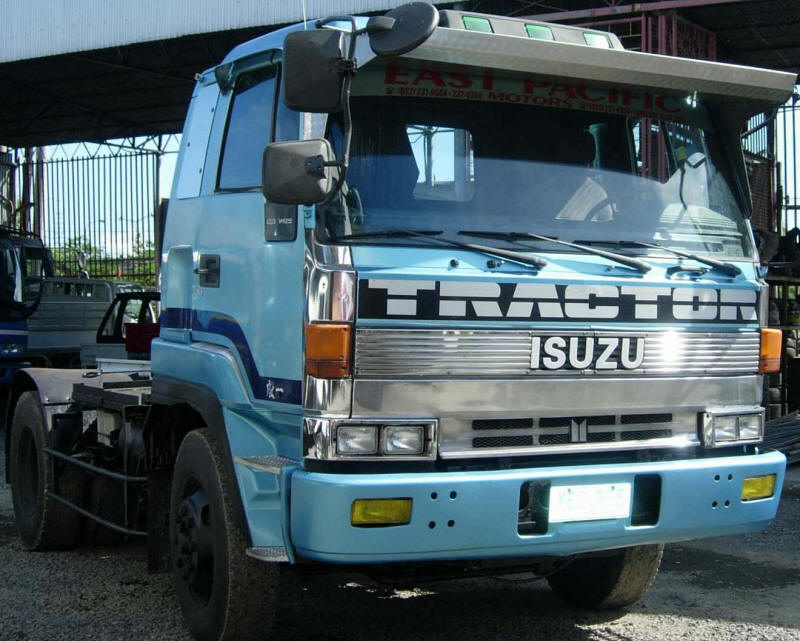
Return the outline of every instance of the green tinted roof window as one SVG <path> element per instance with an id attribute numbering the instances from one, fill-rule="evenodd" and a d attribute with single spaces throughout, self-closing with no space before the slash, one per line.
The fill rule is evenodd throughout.
<path id="1" fill-rule="evenodd" d="M 548 26 L 527 24 L 525 26 L 528 37 L 536 39 L 553 41 L 555 39 L 552 30 Z"/>
<path id="2" fill-rule="evenodd" d="M 493 29 L 490 21 L 486 18 L 471 16 L 462 16 L 462 21 L 465 28 L 467 30 L 489 33 L 493 33 Z"/>
<path id="3" fill-rule="evenodd" d="M 609 39 L 606 35 L 595 33 L 583 32 L 584 40 L 588 45 L 592 47 L 609 49 L 611 46 Z"/>

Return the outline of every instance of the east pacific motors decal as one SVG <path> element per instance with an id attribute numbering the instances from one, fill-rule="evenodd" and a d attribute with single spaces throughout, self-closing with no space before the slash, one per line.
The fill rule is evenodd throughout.
<path id="1" fill-rule="evenodd" d="M 534 283 L 499 283 L 471 281 L 449 281 L 362 279 L 359 283 L 358 316 L 364 319 L 476 320 L 527 321 L 605 321 L 662 323 L 683 322 L 706 322 L 739 323 L 757 321 L 757 291 L 751 290 L 688 286 L 678 287 L 661 286 L 569 285 Z"/>
<path id="2" fill-rule="evenodd" d="M 359 71 L 352 88 L 352 95 L 362 95 L 425 98 L 438 98 L 524 105 L 535 107 L 551 107 L 693 123 L 702 127 L 705 110 L 697 110 L 683 98 L 655 91 L 636 91 L 623 87 L 594 87 L 531 77 L 495 77 L 489 73 L 478 75 L 435 69 L 404 69 L 392 66 L 382 69 L 367 67 Z"/>

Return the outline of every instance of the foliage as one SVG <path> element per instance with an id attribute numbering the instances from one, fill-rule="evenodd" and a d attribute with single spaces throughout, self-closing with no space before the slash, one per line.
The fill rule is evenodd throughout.
<path id="1" fill-rule="evenodd" d="M 107 254 L 104 250 L 93 245 L 80 235 L 67 240 L 61 247 L 51 248 L 56 274 L 60 276 L 78 277 L 82 275 L 81 261 L 89 278 L 94 278 L 135 282 L 145 287 L 152 287 L 156 286 L 155 267 L 155 247 L 151 241 L 144 241 L 137 232 L 128 256 L 113 257 Z"/>

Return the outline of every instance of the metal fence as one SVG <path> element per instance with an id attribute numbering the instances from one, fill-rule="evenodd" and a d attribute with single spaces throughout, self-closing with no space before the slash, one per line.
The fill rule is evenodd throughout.
<path id="1" fill-rule="evenodd" d="M 44 150 L 14 150 L 0 167 L 0 182 L 6 174 L 6 184 L 0 184 L 6 205 L 2 213 L 2 222 L 19 229 L 38 233 L 52 252 L 57 274 L 67 276 L 84 276 L 135 281 L 145 285 L 156 285 L 156 214 L 159 202 L 159 151 L 118 147 L 113 153 L 108 153 L 110 146 L 99 147 L 50 148 L 51 159 L 44 159 Z"/>
<path id="2" fill-rule="evenodd" d="M 57 271 L 67 275 L 76 275 L 84 271 L 93 277 L 126 279 L 151 284 L 155 281 L 155 248 L 154 221 L 158 200 L 158 154 L 150 151 L 109 156 L 45 161 L 45 219 L 42 237 L 53 253 Z"/>
<path id="3" fill-rule="evenodd" d="M 777 191 L 777 198 L 782 232 L 797 227 L 800 210 L 800 171 L 798 167 L 800 144 L 798 137 L 800 122 L 800 97 L 796 94 L 790 102 L 779 109 L 775 121 L 776 136 L 777 176 L 778 180 Z"/>

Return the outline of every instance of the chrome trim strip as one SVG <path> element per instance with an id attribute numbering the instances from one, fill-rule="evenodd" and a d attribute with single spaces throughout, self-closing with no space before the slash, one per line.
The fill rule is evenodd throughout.
<path id="1" fill-rule="evenodd" d="M 298 461 L 276 456 L 235 456 L 234 461 L 251 469 L 272 474 L 279 475 L 284 467 L 297 464 Z"/>
<path id="2" fill-rule="evenodd" d="M 349 245 L 328 245 L 319 242 L 314 229 L 306 228 L 305 233 L 306 248 L 310 251 L 310 254 L 313 260 L 317 265 L 326 267 L 330 269 L 341 268 L 348 268 L 352 269 L 353 265 L 351 251 Z"/>
<path id="3" fill-rule="evenodd" d="M 349 246 L 322 245 L 317 242 L 314 230 L 306 229 L 306 245 L 304 265 L 304 283 L 306 294 L 306 322 L 323 321 L 352 322 L 355 316 L 356 273 L 353 269 Z"/>
<path id="4" fill-rule="evenodd" d="M 386 329 L 356 328 L 354 373 L 357 378 L 415 378 L 492 376 L 517 377 L 559 377 L 566 378 L 656 376 L 681 374 L 698 375 L 753 374 L 758 371 L 760 340 L 759 331 L 729 332 L 689 332 L 583 331 Z M 620 369 L 608 370 L 530 369 L 532 341 L 533 336 L 542 337 L 645 337 L 644 360 L 639 368 L 630 370 Z"/>
<path id="5" fill-rule="evenodd" d="M 673 448 L 692 447 L 700 445 L 699 441 L 685 434 L 677 437 L 645 440 L 634 440 L 604 443 L 577 443 L 553 446 L 514 447 L 502 448 L 476 448 L 442 451 L 440 453 L 441 458 L 449 459 L 462 458 L 478 458 L 504 456 L 568 454 L 595 452 L 622 451 L 661 448 Z"/>
<path id="6" fill-rule="evenodd" d="M 308 415 L 323 415 L 331 417 L 348 417 L 351 411 L 352 391 L 353 380 L 349 378 L 335 379 L 322 379 L 309 375 L 305 375 L 303 389 L 303 410 Z"/>
<path id="7" fill-rule="evenodd" d="M 352 267 L 352 259 L 349 246 L 325 245 L 318 243 L 313 229 L 306 229 L 305 236 L 306 245 L 303 277 L 306 294 L 306 310 L 304 325 L 318 321 L 353 322 L 355 315 L 356 274 Z M 306 414 L 345 417 L 350 415 L 352 392 L 352 379 L 320 379 L 305 374 L 303 382 L 303 408 Z"/>

